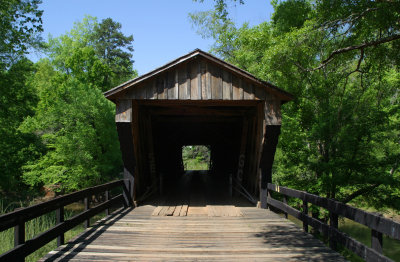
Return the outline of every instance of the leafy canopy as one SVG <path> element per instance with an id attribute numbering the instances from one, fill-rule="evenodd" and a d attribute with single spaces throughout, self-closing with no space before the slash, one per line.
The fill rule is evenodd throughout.
<path id="1" fill-rule="evenodd" d="M 283 109 L 282 132 L 275 160 L 273 180 L 277 183 L 319 194 L 345 202 L 357 200 L 359 196 L 364 196 L 364 200 L 379 207 L 388 206 L 400 208 L 399 196 L 400 122 L 399 92 L 398 85 L 400 80 L 399 61 L 400 28 L 399 23 L 400 3 L 395 1 L 321 1 L 290 0 L 273 2 L 275 11 L 270 22 L 265 22 L 251 28 L 246 24 L 239 28 L 230 20 L 229 15 L 220 16 L 215 12 L 202 13 L 192 17 L 194 25 L 200 27 L 204 36 L 210 36 L 216 39 L 212 51 L 223 58 L 263 79 L 271 81 L 295 95 L 295 100 L 285 105 Z M 373 192 L 386 192 L 379 195 Z"/>

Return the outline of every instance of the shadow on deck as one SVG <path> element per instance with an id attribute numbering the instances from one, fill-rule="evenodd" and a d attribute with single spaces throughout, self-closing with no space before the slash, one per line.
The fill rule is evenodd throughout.
<path id="1" fill-rule="evenodd" d="M 190 174 L 182 178 L 181 183 L 168 193 L 164 199 L 154 199 L 135 209 L 121 209 L 99 222 L 72 241 L 45 256 L 41 261 L 108 261 L 112 260 L 127 261 L 264 261 L 345 261 L 342 257 L 309 234 L 305 233 L 291 222 L 270 211 L 254 207 L 245 200 L 237 197 L 232 198 L 226 194 L 227 190 L 223 190 L 226 185 L 217 181 L 211 181 L 209 176 L 198 174 Z M 203 208 L 220 206 L 232 206 L 240 210 L 242 216 L 214 216 L 207 212 L 202 213 L 190 212 L 190 208 Z M 154 215 L 154 211 L 161 205 L 168 207 L 188 205 L 187 216 L 166 216 Z"/>

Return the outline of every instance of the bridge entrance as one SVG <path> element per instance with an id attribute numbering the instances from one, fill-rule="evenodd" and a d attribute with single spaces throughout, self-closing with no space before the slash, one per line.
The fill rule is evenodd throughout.
<path id="1" fill-rule="evenodd" d="M 249 195 L 255 196 L 265 191 L 267 183 L 271 180 L 272 163 L 279 134 L 281 121 L 280 108 L 282 104 L 292 99 L 291 95 L 268 83 L 260 80 L 240 69 L 200 50 L 196 50 L 166 65 L 138 78 L 134 79 L 106 92 L 105 96 L 116 104 L 116 121 L 123 159 L 125 176 L 130 179 L 134 199 L 140 202 L 150 195 L 171 192 L 179 182 L 185 172 L 182 156 L 182 147 L 189 145 L 208 145 L 210 149 L 210 168 L 207 174 L 211 179 L 208 188 L 214 188 L 210 183 L 217 185 L 227 185 L 214 190 L 228 192 L 235 188 Z"/>

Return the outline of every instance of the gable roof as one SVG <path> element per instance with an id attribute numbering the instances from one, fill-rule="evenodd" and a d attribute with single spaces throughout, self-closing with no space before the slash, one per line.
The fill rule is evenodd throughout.
<path id="1" fill-rule="evenodd" d="M 112 100 L 116 97 L 118 93 L 134 86 L 140 83 L 164 72 L 185 62 L 197 57 L 201 57 L 220 66 L 221 67 L 244 78 L 258 86 L 262 86 L 267 89 L 268 92 L 272 93 L 278 97 L 283 103 L 293 100 L 293 95 L 281 89 L 269 82 L 259 79 L 253 75 L 246 71 L 212 55 L 199 49 L 195 49 L 195 50 L 172 61 L 158 68 L 138 77 L 123 83 L 122 84 L 107 91 L 104 94 L 106 98 Z"/>

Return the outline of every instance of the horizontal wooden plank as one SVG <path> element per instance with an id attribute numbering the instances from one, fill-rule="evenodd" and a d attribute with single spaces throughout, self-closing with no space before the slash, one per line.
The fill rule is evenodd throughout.
<path id="1" fill-rule="evenodd" d="M 85 197 L 104 192 L 105 190 L 109 190 L 117 187 L 124 186 L 124 180 L 117 180 L 112 182 L 97 186 L 92 187 L 66 195 L 60 196 L 54 199 L 25 208 L 8 213 L 0 216 L 0 231 L 7 229 L 16 225 L 22 221 L 27 221 L 67 205 L 77 201 L 81 200 Z"/>
<path id="2" fill-rule="evenodd" d="M 272 184 L 268 184 L 268 189 L 288 196 L 298 198 L 331 211 L 338 215 L 345 217 L 391 237 L 400 240 L 400 224 L 394 221 L 377 215 L 357 208 L 352 207 L 334 200 L 321 197 L 316 195 L 301 191 L 279 186 Z"/>
<path id="3" fill-rule="evenodd" d="M 334 241 L 341 244 L 359 256 L 367 261 L 383 261 L 388 262 L 392 260 L 379 253 L 371 248 L 370 248 L 335 228 L 328 225 L 297 210 L 279 201 L 269 197 L 267 200 L 268 204 L 285 212 L 293 216 L 302 221 L 306 221 L 310 227 L 311 226 L 317 230 L 324 235 L 335 239 Z"/>
<path id="4" fill-rule="evenodd" d="M 0 256 L 0 260 L 7 261 L 14 261 L 19 259 L 17 258 L 25 257 L 32 253 L 49 242 L 54 239 L 61 234 L 71 229 L 97 214 L 114 205 L 118 203 L 122 203 L 124 200 L 123 194 L 120 194 L 107 201 L 92 208 L 69 219 L 68 219 L 63 222 L 25 242 L 24 244 L 19 245 L 12 249 L 1 255 Z"/>

